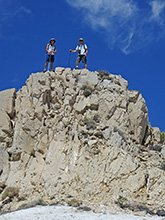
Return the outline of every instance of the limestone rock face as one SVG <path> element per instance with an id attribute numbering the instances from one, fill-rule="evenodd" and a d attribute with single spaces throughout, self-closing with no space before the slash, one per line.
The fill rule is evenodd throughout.
<path id="1" fill-rule="evenodd" d="M 12 118 L 14 117 L 14 108 L 15 102 L 16 90 L 14 89 L 10 89 L 2 91 L 0 93 L 0 108 L 3 108 L 6 113 Z"/>
<path id="2" fill-rule="evenodd" d="M 67 203 L 71 198 L 77 198 L 85 205 L 95 204 L 93 206 L 98 206 L 102 204 L 109 206 L 116 201 L 119 196 L 125 197 L 130 202 L 144 203 L 151 207 L 155 210 L 164 208 L 165 195 L 164 154 L 164 148 L 160 147 L 160 151 L 152 150 L 151 146 L 160 144 L 160 129 L 151 127 L 148 122 L 148 113 L 145 101 L 140 93 L 136 91 L 128 91 L 128 82 L 118 75 L 106 74 L 102 72 L 91 72 L 88 70 L 74 70 L 61 68 L 56 68 L 55 72 L 37 73 L 31 75 L 24 86 L 15 94 L 15 90 L 7 90 L 0 93 L 0 103 L 5 103 L 0 106 L 0 190 L 2 203 L 1 210 L 11 210 L 26 206 L 29 201 L 43 200 L 49 204 L 64 201 Z"/>

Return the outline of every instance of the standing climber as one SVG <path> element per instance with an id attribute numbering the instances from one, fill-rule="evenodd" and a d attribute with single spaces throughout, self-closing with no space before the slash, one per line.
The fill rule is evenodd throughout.
<path id="1" fill-rule="evenodd" d="M 54 38 L 51 38 L 49 42 L 46 47 L 46 55 L 47 53 L 45 67 L 43 71 L 44 72 L 46 72 L 47 66 L 50 61 L 51 63 L 51 72 L 53 68 L 54 59 L 54 55 L 55 55 L 57 51 L 56 50 L 56 46 L 54 45 L 56 41 L 55 40 Z"/>
<path id="2" fill-rule="evenodd" d="M 77 41 L 81 44 L 79 46 L 78 44 L 75 50 L 71 50 L 70 48 L 70 52 L 78 52 L 78 54 L 76 64 L 76 68 L 74 69 L 78 69 L 79 61 L 80 63 L 81 59 L 84 64 L 85 68 L 87 68 L 87 55 L 88 51 L 87 46 L 88 45 L 84 44 L 84 40 L 85 39 L 81 38 Z"/>

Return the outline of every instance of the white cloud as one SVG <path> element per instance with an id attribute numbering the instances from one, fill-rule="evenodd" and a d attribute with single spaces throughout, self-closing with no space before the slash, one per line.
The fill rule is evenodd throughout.
<path id="1" fill-rule="evenodd" d="M 17 5 L 18 1 L 16 2 L 15 0 L 9 1 L 0 0 L 0 37 L 3 37 L 3 26 L 7 24 L 7 22 L 8 22 L 12 21 L 10 20 L 16 17 L 22 17 L 26 14 L 31 14 L 31 11 L 27 8 L 23 6 L 19 5 Z"/>
<path id="2" fill-rule="evenodd" d="M 163 11 L 165 14 L 165 4 L 164 0 L 154 0 L 149 3 L 151 7 L 152 12 L 151 19 L 154 19 L 158 21 L 160 25 L 164 24 L 165 20 L 165 15 L 164 17 Z"/>
<path id="3" fill-rule="evenodd" d="M 1 16 L 1 22 L 12 18 L 13 17 L 15 17 L 25 13 L 26 14 L 30 14 L 31 12 L 30 10 L 22 6 L 14 10 L 10 10 L 4 9 L 6 10 L 1 11 L 0 18 Z"/>
<path id="4" fill-rule="evenodd" d="M 132 40 L 134 36 L 134 32 L 130 32 L 127 39 L 126 40 L 126 46 L 122 48 L 122 52 L 126 54 L 130 54 L 129 53 L 128 49 L 130 48 L 132 41 Z"/>
<path id="5" fill-rule="evenodd" d="M 23 6 L 21 6 L 21 7 L 17 9 L 16 13 L 22 13 L 31 14 L 31 10 L 30 10 L 27 8 Z"/>
<path id="6" fill-rule="evenodd" d="M 154 18 L 159 18 L 160 16 L 160 15 L 165 8 L 165 2 L 157 0 L 155 1 L 155 0 L 149 3 L 152 7 L 152 14 Z"/>
<path id="7" fill-rule="evenodd" d="M 65 0 L 74 8 L 76 8 L 87 24 L 97 31 L 103 30 L 107 40 L 110 48 L 119 48 L 123 53 L 128 54 L 141 48 L 145 46 L 154 40 L 156 40 L 164 34 L 164 23 L 165 19 L 162 14 L 162 13 L 165 8 L 165 4 L 164 0 L 153 0 L 147 3 L 147 0 L 143 0 L 151 7 L 140 8 L 137 0 L 83 0 Z M 157 19 L 157 24 L 152 20 Z"/>

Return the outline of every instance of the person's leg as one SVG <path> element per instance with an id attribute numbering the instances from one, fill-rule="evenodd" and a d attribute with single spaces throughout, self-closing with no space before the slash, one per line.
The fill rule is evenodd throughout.
<path id="1" fill-rule="evenodd" d="M 53 62 L 51 62 L 51 72 L 53 68 Z"/>
<path id="2" fill-rule="evenodd" d="M 78 68 L 79 64 L 80 60 L 79 62 L 79 59 L 77 59 L 76 64 L 76 68 Z"/>
<path id="3" fill-rule="evenodd" d="M 76 69 L 78 69 L 79 64 L 81 60 L 81 56 L 79 54 L 76 61 Z"/>
<path id="4" fill-rule="evenodd" d="M 46 61 L 44 70 L 46 71 L 47 67 L 49 61 Z"/>
<path id="5" fill-rule="evenodd" d="M 43 72 L 47 72 L 46 71 L 49 61 L 49 55 L 46 55 L 46 60 L 45 67 Z"/>
<path id="6" fill-rule="evenodd" d="M 54 59 L 55 59 L 53 54 L 51 57 L 51 72 L 53 69 Z"/>
<path id="7" fill-rule="evenodd" d="M 82 61 L 84 63 L 84 67 L 87 68 L 87 60 L 86 56 L 83 56 Z"/>

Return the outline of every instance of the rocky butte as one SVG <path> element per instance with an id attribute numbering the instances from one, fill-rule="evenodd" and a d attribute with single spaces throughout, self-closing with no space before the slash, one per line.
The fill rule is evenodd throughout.
<path id="1" fill-rule="evenodd" d="M 116 204 L 123 208 L 135 211 L 143 211 L 154 214 L 164 215 L 165 187 L 165 146 L 160 142 L 160 129 L 151 127 L 148 121 L 148 113 L 145 101 L 141 94 L 137 91 L 128 91 L 128 83 L 119 75 L 114 75 L 101 71 L 91 72 L 87 70 L 74 70 L 57 67 L 54 72 L 39 73 L 31 74 L 25 85 L 16 93 L 15 89 L 0 91 L 0 207 L 1 211 L 14 210 L 40 204 L 52 204 L 59 203 L 94 209 L 99 209 L 100 205 L 110 207 Z"/>

